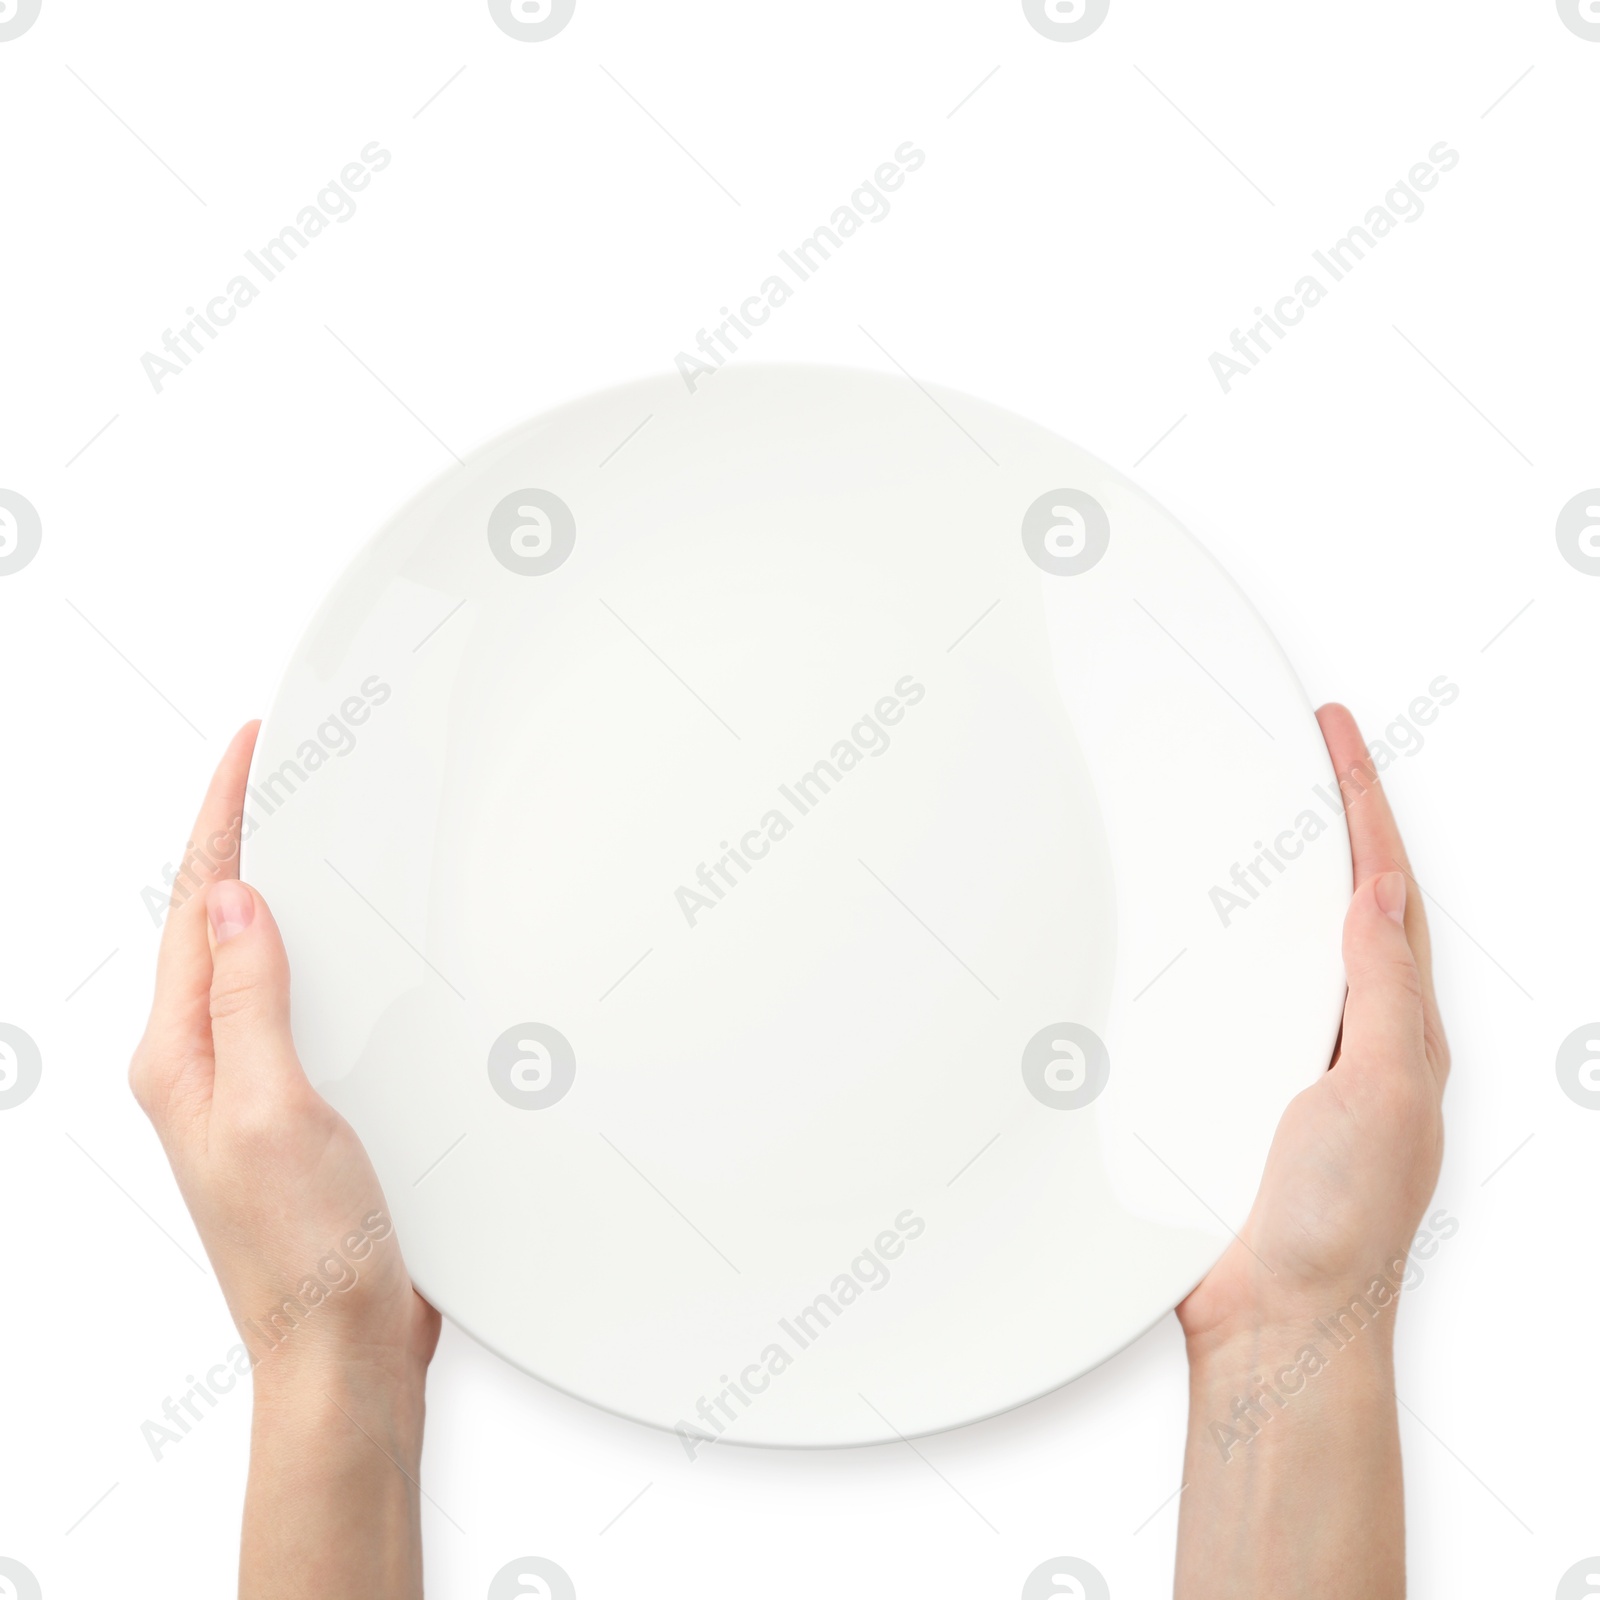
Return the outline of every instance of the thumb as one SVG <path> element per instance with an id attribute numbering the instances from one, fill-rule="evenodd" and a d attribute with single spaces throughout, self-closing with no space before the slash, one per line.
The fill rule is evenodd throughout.
<path id="1" fill-rule="evenodd" d="M 1343 950 L 1348 987 L 1339 1064 L 1386 1075 L 1424 1064 L 1422 986 L 1420 972 L 1403 925 L 1408 885 L 1404 871 L 1389 871 L 1370 878 L 1356 889 L 1344 925 Z"/>
<path id="2" fill-rule="evenodd" d="M 212 950 L 210 1013 L 215 1068 L 213 1100 L 260 1100 L 306 1082 L 295 1050 L 290 1025 L 288 961 L 278 928 L 263 899 L 248 885 L 234 878 L 210 884 L 206 898 L 208 931 Z"/>

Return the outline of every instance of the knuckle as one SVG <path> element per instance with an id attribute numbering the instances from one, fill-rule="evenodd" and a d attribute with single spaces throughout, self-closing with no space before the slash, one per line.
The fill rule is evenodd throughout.
<path id="1" fill-rule="evenodd" d="M 141 1044 L 135 1051 L 129 1063 L 127 1075 L 130 1092 L 143 1111 L 149 1115 L 153 1101 L 153 1068 L 145 1047 Z"/>
<path id="2" fill-rule="evenodd" d="M 1426 1053 L 1442 1076 L 1447 1076 L 1453 1063 L 1450 1048 L 1441 1026 L 1431 1017 L 1427 1017 L 1424 1026 L 1424 1037 Z"/>
<path id="3" fill-rule="evenodd" d="M 1408 957 L 1392 959 L 1385 964 L 1385 980 L 1420 1007 L 1423 996 L 1423 987 L 1421 977 L 1414 961 Z"/>
<path id="4" fill-rule="evenodd" d="M 247 979 L 225 977 L 219 974 L 214 980 L 210 993 L 209 1009 L 212 1023 L 257 1015 L 262 1007 L 261 995 L 257 986 Z"/>
<path id="5" fill-rule="evenodd" d="M 1420 972 L 1409 954 L 1393 954 L 1357 951 L 1347 963 L 1347 972 L 1352 989 L 1382 987 L 1397 992 L 1420 1007 L 1424 995 Z"/>
<path id="6" fill-rule="evenodd" d="M 171 1096 L 172 1084 L 182 1068 L 181 1058 L 169 1047 L 146 1036 L 135 1049 L 129 1063 L 127 1077 L 130 1090 L 137 1104 L 152 1122 L 160 1122 Z"/>
<path id="7" fill-rule="evenodd" d="M 277 1093 L 251 1096 L 246 1102 L 230 1109 L 225 1134 L 236 1150 L 258 1164 L 273 1165 L 292 1154 L 298 1155 L 324 1133 L 333 1113 L 319 1095 L 286 1087 Z"/>

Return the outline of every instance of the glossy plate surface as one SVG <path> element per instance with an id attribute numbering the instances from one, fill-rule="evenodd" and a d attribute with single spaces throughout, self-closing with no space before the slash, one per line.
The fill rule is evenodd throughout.
<path id="1" fill-rule="evenodd" d="M 730 366 L 689 392 L 675 375 L 591 395 L 516 429 L 434 483 L 372 540 L 323 604 L 291 662 L 256 751 L 244 863 L 283 925 L 294 973 L 295 1033 L 310 1075 L 368 1144 L 418 1287 L 461 1327 L 529 1372 L 596 1405 L 691 1436 L 787 1446 L 863 1443 L 951 1427 L 1021 1403 L 1078 1375 L 1136 1337 L 1203 1277 L 1247 1212 L 1281 1108 L 1325 1067 L 1338 1022 L 1349 849 L 1328 762 L 1304 693 L 1259 617 L 1208 555 L 1132 483 L 1043 429 L 967 396 L 840 368 Z"/>

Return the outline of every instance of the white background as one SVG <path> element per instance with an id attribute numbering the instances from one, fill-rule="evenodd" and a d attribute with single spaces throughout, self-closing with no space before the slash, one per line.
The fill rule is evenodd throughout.
<path id="1" fill-rule="evenodd" d="M 1414 1592 L 1545 1595 L 1600 1543 L 1593 1352 L 1598 1115 L 1562 1095 L 1552 1065 L 1560 1040 L 1596 1016 L 1595 630 L 1600 583 L 1562 560 L 1553 535 L 1559 508 L 1599 480 L 1594 184 L 1600 49 L 1563 25 L 1555 3 L 1221 7 L 1119 0 L 1091 39 L 1049 43 L 1016 5 L 586 1 L 554 41 L 514 43 L 480 3 L 133 7 L 45 0 L 40 21 L 0 50 L 1 483 L 38 507 L 43 549 L 0 587 L 4 880 L 0 911 L 0 1016 L 39 1042 L 43 1084 L 0 1122 L 4 1276 L 0 1553 L 27 1563 L 47 1595 L 227 1593 L 232 1583 L 250 1410 L 240 1391 L 157 1463 L 139 1425 L 236 1342 L 192 1227 L 123 1075 L 146 1009 L 158 932 L 139 897 L 177 856 L 206 778 L 235 726 L 261 710 L 312 607 L 364 538 L 451 456 L 572 395 L 661 369 L 908 138 L 928 153 L 883 222 L 867 227 L 761 331 L 751 356 L 907 369 L 1030 415 L 1138 478 L 1216 553 L 1280 637 L 1314 700 L 1344 698 L 1375 736 L 1441 673 L 1462 693 L 1386 778 L 1434 918 L 1441 998 L 1456 1057 L 1440 1203 L 1460 1220 L 1400 1318 L 1399 1375 Z M 713 1449 L 691 1466 L 674 1440 L 547 1391 L 447 1328 L 431 1381 L 424 1520 L 432 1593 L 475 1597 L 513 1556 L 556 1559 L 586 1596 L 1016 1595 L 1031 1568 L 1059 1553 L 1093 1561 L 1118 1596 L 1160 1594 L 1170 1582 L 1186 1392 L 1182 1344 L 1171 1318 L 1101 1370 L 1021 1412 L 918 1444 L 812 1455 Z M 332 227 L 158 396 L 139 362 L 373 139 L 393 153 L 349 221 Z M 1207 362 L 1444 139 L 1461 162 L 1271 356 L 1224 395 Z"/>

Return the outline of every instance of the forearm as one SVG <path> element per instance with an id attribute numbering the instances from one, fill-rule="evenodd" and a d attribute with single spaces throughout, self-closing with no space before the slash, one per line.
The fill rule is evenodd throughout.
<path id="1" fill-rule="evenodd" d="M 1398 1600 L 1405 1594 L 1402 1480 L 1393 1382 L 1392 1311 L 1360 1328 L 1314 1315 L 1190 1342 L 1190 1410 L 1180 1514 L 1175 1595 L 1180 1600 L 1325 1600 L 1359 1594 L 1366 1600 Z"/>
<path id="2" fill-rule="evenodd" d="M 420 1515 L 420 1461 L 424 1415 L 422 1371 L 398 1374 L 346 1367 L 299 1371 L 288 1378 L 262 1373 L 257 1384 L 241 1549 L 240 1600 L 414 1600 L 422 1595 Z"/>

